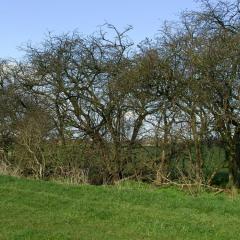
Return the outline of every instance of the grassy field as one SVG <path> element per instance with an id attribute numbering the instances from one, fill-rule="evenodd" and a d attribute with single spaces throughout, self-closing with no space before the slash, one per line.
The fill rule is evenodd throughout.
<path id="1" fill-rule="evenodd" d="M 240 198 L 233 200 L 229 196 L 221 195 L 215 196 L 205 193 L 197 197 L 193 197 L 175 189 L 158 189 L 147 185 L 128 183 L 118 186 L 72 186 L 50 182 L 21 179 L 4 176 L 0 176 L 0 239 L 14 239 L 18 240 L 25 239 L 39 239 L 43 240 L 52 239 L 97 239 L 127 239 L 175 239 L 193 240 L 200 239 L 240 239 Z"/>

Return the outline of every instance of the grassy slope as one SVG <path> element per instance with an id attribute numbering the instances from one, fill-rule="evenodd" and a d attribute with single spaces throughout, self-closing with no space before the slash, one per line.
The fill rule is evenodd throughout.
<path id="1" fill-rule="evenodd" d="M 198 197 L 192 197 L 173 189 L 157 189 L 141 185 L 125 185 L 120 187 L 72 186 L 60 184 L 0 176 L 0 239 L 45 239 L 82 239 L 115 239 L 186 239 L 226 239 L 240 239 L 240 199 L 233 200 L 222 195 L 216 196 L 205 194 Z"/>

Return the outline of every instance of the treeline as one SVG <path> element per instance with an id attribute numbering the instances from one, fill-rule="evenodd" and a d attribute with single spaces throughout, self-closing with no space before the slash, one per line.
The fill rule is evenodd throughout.
<path id="1" fill-rule="evenodd" d="M 50 34 L 39 47 L 29 45 L 24 48 L 25 55 L 21 61 L 2 60 L 0 66 L 0 158 L 2 171 L 15 171 L 19 174 L 41 178 L 67 178 L 77 182 L 110 183 L 125 178 L 141 179 L 147 181 L 155 181 L 159 184 L 174 181 L 184 181 L 211 184 L 215 175 L 222 169 L 228 169 L 229 186 L 239 187 L 238 175 L 240 168 L 240 41 L 240 1 L 223 1 L 213 4 L 206 0 L 201 0 L 200 5 L 202 10 L 182 12 L 180 22 L 173 24 L 165 24 L 156 38 L 151 41 L 147 39 L 136 45 L 127 37 L 131 27 L 121 31 L 109 24 L 104 25 L 98 32 L 86 37 L 76 32 L 71 34 L 55 35 Z"/>

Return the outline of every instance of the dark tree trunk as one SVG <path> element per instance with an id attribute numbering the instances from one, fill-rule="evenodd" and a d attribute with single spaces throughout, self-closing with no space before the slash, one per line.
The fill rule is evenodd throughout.
<path id="1" fill-rule="evenodd" d="M 240 167 L 240 127 L 236 127 L 232 142 L 230 146 L 227 150 L 229 152 L 227 152 L 229 164 L 229 184 L 231 187 L 235 187 L 239 188 L 240 184 L 238 174 Z"/>

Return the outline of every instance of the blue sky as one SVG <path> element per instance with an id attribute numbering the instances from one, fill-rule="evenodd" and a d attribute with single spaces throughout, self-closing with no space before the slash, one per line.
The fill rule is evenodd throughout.
<path id="1" fill-rule="evenodd" d="M 0 58 L 10 57 L 19 58 L 24 54 L 16 48 L 29 41 L 35 44 L 40 42 L 44 39 L 44 35 L 47 31 L 51 31 L 57 34 L 70 31 L 77 30 L 82 33 L 89 34 L 96 31 L 97 27 L 107 22 L 111 23 L 121 29 L 131 24 L 134 28 L 129 35 L 134 41 L 138 42 L 142 40 L 146 37 L 153 37 L 157 32 L 164 20 L 177 20 L 180 12 L 185 9 L 196 9 L 198 6 L 194 0 L 0 0 Z"/>

